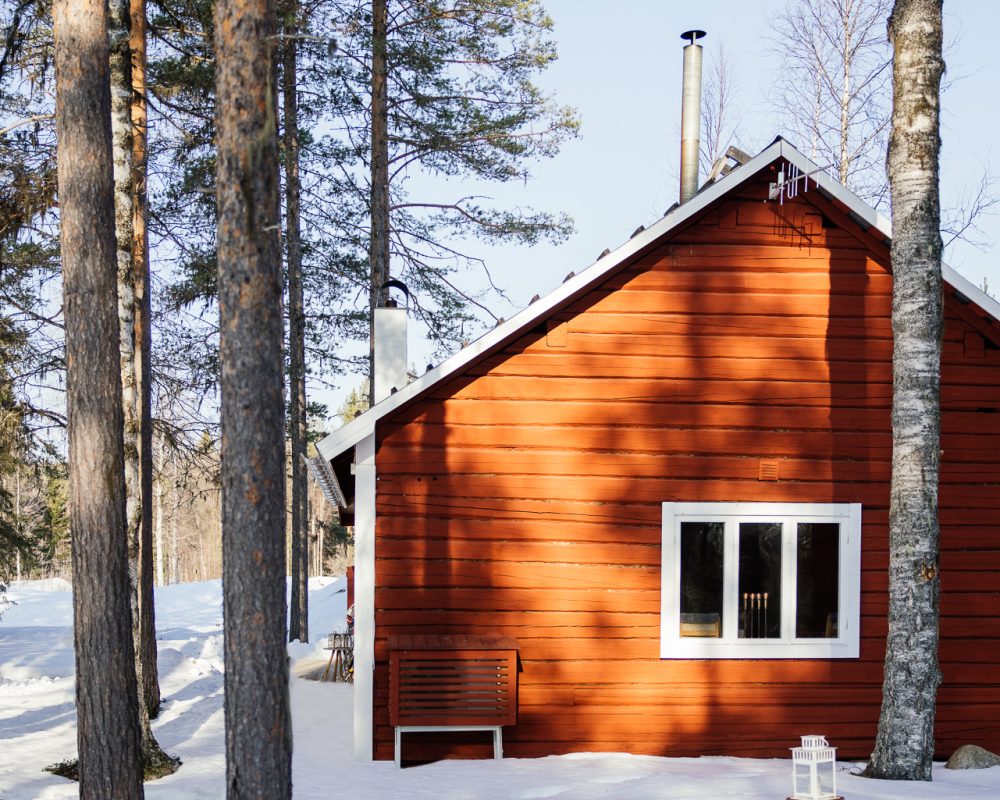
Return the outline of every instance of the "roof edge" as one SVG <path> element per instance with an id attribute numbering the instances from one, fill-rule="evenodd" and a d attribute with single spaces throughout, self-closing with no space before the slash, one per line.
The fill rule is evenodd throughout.
<path id="1" fill-rule="evenodd" d="M 876 229 L 891 241 L 892 229 L 890 220 L 819 168 L 795 147 L 779 137 L 747 163 L 698 193 L 689 201 L 673 209 L 660 219 L 552 291 L 545 297 L 533 303 L 423 375 L 318 442 L 317 451 L 329 462 L 373 432 L 377 421 L 398 409 L 439 382 L 451 377 L 475 360 L 513 338 L 545 316 L 601 280 L 624 262 L 740 185 L 749 180 L 778 158 L 783 158 L 796 166 L 820 188 L 842 203 L 864 223 Z M 944 280 L 1000 322 L 1000 304 L 946 264 L 941 264 Z"/>
<path id="2" fill-rule="evenodd" d="M 470 363 L 519 333 L 611 272 L 625 261 L 668 232 L 704 209 L 729 191 L 753 177 L 762 169 L 783 155 L 782 148 L 788 144 L 777 140 L 749 162 L 679 206 L 555 289 L 543 298 L 533 303 L 417 379 L 388 397 L 317 443 L 317 449 L 325 459 L 331 460 L 372 432 L 377 421 L 400 407 L 435 384 L 451 376 Z"/>

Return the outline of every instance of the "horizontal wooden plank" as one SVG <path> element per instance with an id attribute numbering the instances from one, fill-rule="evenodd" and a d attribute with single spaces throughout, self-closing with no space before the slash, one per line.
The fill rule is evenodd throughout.
<path id="1" fill-rule="evenodd" d="M 525 425 L 466 426 L 413 423 L 405 432 L 391 433 L 382 442 L 377 458 L 380 477 L 391 472 L 490 472 L 573 475 L 610 474 L 657 476 L 668 470 L 696 469 L 700 475 L 713 467 L 721 473 L 738 470 L 741 462 L 762 458 L 780 458 L 793 476 L 808 480 L 809 474 L 825 468 L 829 477 L 830 461 L 874 461 L 886 464 L 891 459 L 891 439 L 889 433 L 695 429 L 638 423 L 622 424 L 613 416 L 605 426 L 570 427 Z M 990 445 L 1000 446 L 1000 435 L 944 435 L 942 447 L 978 456 L 977 461 L 990 463 L 997 458 Z M 729 455 L 736 459 L 720 460 L 709 457 Z M 752 466 L 756 478 L 756 462 Z"/>
<path id="2" fill-rule="evenodd" d="M 606 613 L 595 615 L 588 611 L 518 609 L 507 611 L 492 609 L 471 610 L 449 609 L 428 609 L 422 608 L 378 609 L 376 613 L 376 626 L 380 633 L 408 632 L 415 626 L 436 631 L 451 627 L 457 632 L 481 630 L 487 625 L 491 625 L 491 629 L 517 638 L 533 631 L 548 632 L 561 630 L 567 635 L 574 635 L 575 631 L 595 630 L 609 636 L 615 631 L 638 631 L 659 626 L 660 617 L 658 608 L 653 612 L 638 612 L 631 609 L 621 613 Z"/>
<path id="3" fill-rule="evenodd" d="M 416 589 L 433 587 L 449 591 L 455 588 L 490 588 L 497 589 L 545 587 L 545 589 L 638 590 L 659 591 L 661 580 L 661 569 L 659 565 L 606 565 L 473 561 L 455 560 L 382 560 L 378 562 L 378 586 L 384 589 Z"/>
<path id="4" fill-rule="evenodd" d="M 580 308 L 575 311 L 567 310 L 556 315 L 555 319 L 571 322 L 570 329 L 575 332 L 601 334 L 628 332 L 635 335 L 646 334 L 674 335 L 690 339 L 705 336 L 726 336 L 730 337 L 759 336 L 762 331 L 772 331 L 776 341 L 786 341 L 793 345 L 800 336 L 827 340 L 857 339 L 891 341 L 892 335 L 890 317 L 867 317 L 858 315 L 857 309 L 849 309 L 834 318 L 814 313 L 806 316 L 783 318 L 777 327 L 773 316 L 757 314 L 732 315 L 724 312 L 715 314 L 705 311 L 694 314 L 686 312 L 666 312 L 630 310 L 608 311 Z M 960 338 L 953 335 L 952 340 L 957 342 Z"/>
<path id="5" fill-rule="evenodd" d="M 523 498 L 514 503 L 508 500 L 485 497 L 475 498 L 457 498 L 441 496 L 413 497 L 380 493 L 376 499 L 378 519 L 383 520 L 392 515 L 417 515 L 427 518 L 483 519 L 488 520 L 504 517 L 504 525 L 525 521 L 545 520 L 571 524 L 576 523 L 605 526 L 603 530 L 595 531 L 591 526 L 589 535 L 581 527 L 580 534 L 565 535 L 563 530 L 555 531 L 549 538 L 562 540 L 575 538 L 601 541 L 648 542 L 648 533 L 642 526 L 657 526 L 661 524 L 661 508 L 659 504 L 634 504 L 623 501 L 599 503 L 576 501 L 536 500 Z M 608 526 L 617 526 L 622 530 L 615 530 Z"/>
<path id="6" fill-rule="evenodd" d="M 602 288 L 626 291 L 665 291 L 698 292 L 738 291 L 750 293 L 763 292 L 781 294 L 803 293 L 816 295 L 847 294 L 856 299 L 865 294 L 892 295 L 892 277 L 874 261 L 855 257 L 831 259 L 828 254 L 805 255 L 796 251 L 749 262 L 743 259 L 728 259 L 697 252 L 690 255 L 675 253 L 658 258 L 653 265 L 647 260 L 604 283 Z"/>
<path id="7" fill-rule="evenodd" d="M 758 405 L 792 405 L 853 408 L 886 407 L 891 399 L 891 383 L 816 382 L 787 380 L 754 381 L 634 378 L 607 378 L 477 375 L 471 374 L 437 389 L 432 396 L 440 399 L 453 397 L 469 399 L 534 399 L 575 400 L 582 396 L 600 397 L 604 402 L 633 401 L 736 403 L 752 402 Z M 944 409 L 974 409 L 1000 406 L 1000 386 L 981 386 L 971 395 L 965 386 L 942 385 L 941 402 Z"/>
<path id="8" fill-rule="evenodd" d="M 831 296 L 824 292 L 785 294 L 761 291 L 739 291 L 735 289 L 711 291 L 675 291 L 649 290 L 640 292 L 615 291 L 610 289 L 598 288 L 588 293 L 585 299 L 570 308 L 596 313 L 621 313 L 728 314 L 733 316 L 798 317 L 831 316 L 830 306 Z M 863 309 L 863 316 L 889 318 L 891 307 L 891 295 L 885 294 L 844 300 L 842 311 L 856 314 Z"/>
<path id="9" fill-rule="evenodd" d="M 648 333 L 633 333 L 629 328 L 619 331 L 597 333 L 573 330 L 578 317 L 567 322 L 568 335 L 565 348 L 558 348 L 568 355 L 587 354 L 594 356 L 624 354 L 632 356 L 710 359 L 731 359 L 735 352 L 749 360 L 802 361 L 882 364 L 891 361 L 891 339 L 860 340 L 856 338 L 757 336 L 736 336 L 723 333 L 691 335 Z M 527 341 L 524 353 L 512 352 L 513 348 L 506 349 L 502 357 L 518 359 L 527 354 L 548 354 L 558 350 L 549 346 L 545 338 L 540 337 Z M 958 360 L 964 353 L 963 342 L 945 343 L 945 354 Z"/>
<path id="10" fill-rule="evenodd" d="M 516 532 L 511 534 L 511 539 L 502 541 L 482 541 L 459 538 L 470 522 L 458 523 L 452 521 L 439 525 L 421 525 L 419 532 L 409 528 L 410 538 L 406 539 L 407 527 L 394 517 L 379 529 L 382 536 L 376 545 L 376 559 L 402 559 L 480 559 L 488 561 L 546 562 L 588 564 L 626 564 L 656 566 L 662 562 L 658 538 L 645 544 L 522 541 Z M 486 534 L 498 534 L 495 523 L 478 523 Z M 426 538 L 432 532 L 441 538 Z M 375 570 L 381 575 L 381 569 L 378 565 Z"/>
<path id="11" fill-rule="evenodd" d="M 661 379 L 740 380 L 763 381 L 778 378 L 782 381 L 820 382 L 881 383 L 891 381 L 891 364 L 888 360 L 870 361 L 832 361 L 822 358 L 804 359 L 791 352 L 777 359 L 751 355 L 744 357 L 732 353 L 729 357 L 705 357 L 697 351 L 697 342 L 691 342 L 689 346 L 678 353 L 653 352 L 641 354 L 623 348 L 616 354 L 581 353 L 569 348 L 553 348 L 547 351 L 521 353 L 513 356 L 501 355 L 487 359 L 476 366 L 475 373 L 502 376 L 578 377 L 628 379 L 656 378 Z M 997 381 L 993 370 L 969 368 L 951 368 L 969 384 L 980 382 L 991 385 Z"/>
<path id="12" fill-rule="evenodd" d="M 643 504 L 659 504 L 665 501 L 729 502 L 735 499 L 765 502 L 844 502 L 878 503 L 887 492 L 880 484 L 848 483 L 850 473 L 845 469 L 844 480 L 834 484 L 822 482 L 811 484 L 800 482 L 718 479 L 714 476 L 706 476 L 699 480 L 688 478 L 669 479 L 636 477 L 620 478 L 608 477 L 588 478 L 581 476 L 571 481 L 549 476 L 486 476 L 482 475 L 442 476 L 437 480 L 425 480 L 419 476 L 389 476 L 379 481 L 379 495 L 387 500 L 391 496 L 404 497 L 410 502 L 430 501 L 438 505 L 482 498 L 520 500 L 591 502 L 595 504 L 628 500 L 637 506 Z M 1000 499 L 991 487 L 969 487 L 963 494 L 963 505 L 967 508 L 997 509 Z"/>
<path id="13" fill-rule="evenodd" d="M 587 426 L 606 426 L 612 418 L 628 421 L 629 425 L 666 424 L 679 428 L 700 429 L 770 429 L 825 432 L 835 425 L 851 432 L 870 431 L 887 434 L 891 431 L 888 408 L 861 409 L 802 406 L 761 406 L 754 404 L 670 403 L 668 413 L 659 403 L 622 401 L 609 409 L 606 404 L 573 398 L 561 401 L 551 399 L 523 400 L 513 403 L 501 400 L 450 399 L 443 402 L 419 403 L 402 413 L 397 421 L 380 427 L 380 433 L 397 430 L 402 424 L 430 422 L 454 425 L 482 425 L 484 420 L 496 425 Z M 942 433 L 982 433 L 998 425 L 989 415 L 971 410 L 955 410 L 942 415 Z"/>
<path id="14" fill-rule="evenodd" d="M 464 588 L 451 590 L 427 589 L 385 589 L 379 586 L 376 590 L 375 603 L 377 609 L 439 608 L 504 610 L 570 608 L 582 611 L 607 612 L 625 611 L 654 612 L 660 608 L 659 590 L 627 590 L 550 589 L 546 588 L 526 589 L 509 589 L 499 593 L 490 588 Z"/>

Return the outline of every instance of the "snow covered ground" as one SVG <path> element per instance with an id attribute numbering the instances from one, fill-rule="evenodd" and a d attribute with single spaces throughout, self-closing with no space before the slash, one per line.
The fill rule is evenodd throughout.
<path id="1" fill-rule="evenodd" d="M 789 761 L 716 758 L 676 759 L 593 753 L 531 760 L 443 762 L 399 771 L 390 763 L 355 763 L 352 759 L 351 686 L 292 678 L 291 696 L 294 732 L 294 787 L 297 800 L 343 797 L 352 800 L 530 800 L 546 798 L 565 800 L 678 800 L 729 797 L 744 800 L 780 800 L 790 793 Z M 0 800 L 57 800 L 76 797 L 76 784 L 42 771 L 45 765 L 75 756 L 71 593 L 65 581 L 35 581 L 13 585 L 8 595 L 17 604 L 6 609 L 0 622 Z M 153 727 L 162 746 L 185 762 L 177 774 L 146 785 L 146 797 L 156 800 L 224 797 L 223 679 L 220 582 L 212 581 L 157 589 L 156 606 L 163 710 Z M 994 800 L 1000 796 L 1000 769 L 954 772 L 937 767 L 933 784 L 903 784 L 865 780 L 849 774 L 857 765 L 842 764 L 837 786 L 849 800 L 913 800 L 917 799 Z M 310 634 L 316 645 L 290 645 L 294 672 L 300 672 L 325 657 L 321 643 L 326 633 L 343 623 L 346 583 L 341 579 L 314 579 L 310 596 Z"/>

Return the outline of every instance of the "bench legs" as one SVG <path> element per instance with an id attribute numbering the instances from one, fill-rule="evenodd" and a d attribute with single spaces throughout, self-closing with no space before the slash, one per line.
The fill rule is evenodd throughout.
<path id="1" fill-rule="evenodd" d="M 483 726 L 395 726 L 394 760 L 397 768 L 401 767 L 401 745 L 403 733 L 447 731 L 452 732 L 475 731 L 491 731 L 493 735 L 493 743 L 494 759 L 501 760 L 503 756 L 502 735 L 502 725 L 485 725 Z"/>

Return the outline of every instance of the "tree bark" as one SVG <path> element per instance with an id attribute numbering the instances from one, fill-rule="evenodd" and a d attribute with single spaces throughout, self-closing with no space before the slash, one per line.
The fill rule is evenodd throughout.
<path id="1" fill-rule="evenodd" d="M 881 715 L 874 750 L 865 772 L 870 777 L 930 781 L 934 748 L 934 715 L 940 674 L 938 662 L 939 560 L 938 496 L 940 408 L 939 397 L 943 315 L 939 190 L 939 98 L 942 69 L 942 0 L 897 0 L 888 27 L 894 50 L 894 99 L 888 161 L 893 217 L 892 265 L 893 273 L 893 451 L 890 504 L 889 624 Z"/>
<path id="2" fill-rule="evenodd" d="M 97 0 L 57 0 L 53 5 L 57 91 L 56 107 L 57 155 L 66 340 L 69 453 L 69 511 L 73 536 L 74 609 L 80 796 L 85 799 L 143 798 L 135 659 L 131 625 L 126 537 L 122 402 L 116 306 L 116 257 L 108 37 L 106 4 Z"/>
<path id="3" fill-rule="evenodd" d="M 289 356 L 291 467 L 292 511 L 291 515 L 292 557 L 289 641 L 308 642 L 308 580 L 309 550 L 308 546 L 306 476 L 303 460 L 306 443 L 305 328 L 302 264 L 297 86 L 297 15 L 300 9 L 296 0 L 286 0 L 282 76 L 284 129 L 286 212 L 286 254 L 289 300 Z"/>
<path id="4" fill-rule="evenodd" d="M 291 798 L 291 739 L 286 648 L 285 457 L 283 371 L 283 324 L 277 139 L 275 121 L 272 45 L 277 27 L 272 5 L 265 0 L 219 0 L 215 8 L 216 41 L 218 261 L 219 278 L 222 450 L 221 455 L 227 798 Z"/>
<path id="5" fill-rule="evenodd" d="M 135 204 L 134 200 L 132 114 L 132 57 L 130 45 L 130 0 L 116 0 L 109 4 L 109 24 L 112 146 L 114 170 L 114 190 L 120 366 L 122 394 L 126 527 L 131 614 L 135 661 L 134 667 L 139 695 L 138 714 L 143 764 L 148 776 L 155 777 L 175 771 L 178 764 L 163 752 L 152 733 L 145 691 L 145 656 L 140 608 L 140 543 L 143 514 L 142 506 L 139 451 L 141 403 L 138 383 L 136 350 L 137 300 L 135 289 L 136 272 L 143 270 L 133 262 Z M 155 637 L 151 645 L 155 653 Z"/>
<path id="6" fill-rule="evenodd" d="M 134 339 L 135 375 L 137 399 L 140 526 L 139 545 L 139 583 L 140 657 L 143 664 L 142 693 L 149 716 L 155 718 L 161 709 L 155 631 L 153 537 L 153 461 L 151 387 L 151 313 L 147 183 L 148 161 L 148 132 L 146 90 L 147 32 L 145 0 L 130 0 L 131 97 L 133 216 L 132 254 L 134 305 Z"/>
<path id="7" fill-rule="evenodd" d="M 154 502 L 155 506 L 155 529 L 156 551 L 156 570 L 157 586 L 165 586 L 165 574 L 164 565 L 165 561 L 163 529 L 163 477 L 161 473 L 160 479 L 155 482 Z M 166 466 L 161 455 L 161 471 Z"/>
<path id="8" fill-rule="evenodd" d="M 172 483 L 170 529 L 171 547 L 170 570 L 170 584 L 176 584 L 181 582 L 180 561 L 177 520 L 180 506 L 179 483 L 179 473 L 176 454 L 174 454 L 171 460 L 173 479 Z"/>
<path id="9" fill-rule="evenodd" d="M 389 216 L 390 212 L 388 166 L 387 23 L 387 0 L 372 0 L 372 71 L 371 94 L 370 214 L 371 218 L 369 253 L 370 277 L 369 384 L 369 406 L 375 405 L 374 342 L 374 309 L 382 303 L 380 288 L 389 277 Z"/>

